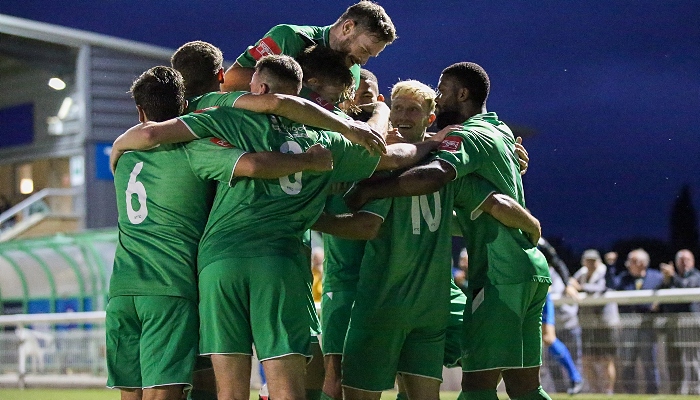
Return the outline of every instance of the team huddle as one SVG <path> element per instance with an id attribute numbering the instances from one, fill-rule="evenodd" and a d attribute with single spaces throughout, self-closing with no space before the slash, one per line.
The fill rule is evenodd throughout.
<path id="1" fill-rule="evenodd" d="M 143 73 L 130 88 L 141 122 L 115 140 L 110 158 L 117 195 L 119 238 L 111 281 L 106 323 L 108 386 L 121 389 L 121 399 L 249 399 L 253 351 L 264 367 L 270 399 L 377 399 L 398 381 L 401 398 L 438 399 L 443 366 L 463 368 L 462 399 L 497 399 L 496 387 L 502 378 L 512 399 L 549 399 L 538 381 L 542 350 L 541 317 L 550 280 L 547 262 L 535 246 L 540 236 L 540 223 L 525 209 L 521 174 L 527 167 L 527 154 L 506 125 L 485 108 L 490 84 L 486 72 L 476 63 L 462 62 L 446 67 L 439 78 L 438 91 L 416 80 L 398 81 L 391 90 L 390 107 L 383 102 L 375 75 L 360 67 L 397 38 L 393 23 L 380 5 L 364 0 L 349 7 L 334 24 L 325 27 L 276 25 L 224 72 L 221 50 L 199 40 L 182 45 L 171 57 L 172 67 L 154 67 Z M 322 232 L 325 259 L 320 321 L 311 292 L 310 229 Z M 451 279 L 451 236 L 463 235 L 470 256 L 469 289 L 465 295 Z M 439 131 L 427 132 L 434 123 Z"/>

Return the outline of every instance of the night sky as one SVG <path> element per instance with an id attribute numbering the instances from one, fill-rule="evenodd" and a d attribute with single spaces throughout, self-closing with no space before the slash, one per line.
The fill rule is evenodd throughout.
<path id="1" fill-rule="evenodd" d="M 683 184 L 690 184 L 696 210 L 700 210 L 700 80 L 700 1 L 587 1 L 583 2 L 539 1 L 390 1 L 380 1 L 394 21 L 399 39 L 365 66 L 378 76 L 382 93 L 388 95 L 391 85 L 400 79 L 418 79 L 434 87 L 443 68 L 457 61 L 476 61 L 490 74 L 492 88 L 487 107 L 513 126 L 528 128 L 536 133 L 524 141 L 531 157 L 531 166 L 524 179 L 528 207 L 541 220 L 545 237 L 558 237 L 578 251 L 590 246 L 608 248 L 614 240 L 635 237 L 668 239 L 670 209 Z M 206 40 L 220 47 L 231 62 L 275 24 L 330 25 L 352 1 L 257 1 L 243 0 L 220 2 L 188 1 L 79 1 L 1 0 L 1 13 L 173 48 L 191 40 Z"/>

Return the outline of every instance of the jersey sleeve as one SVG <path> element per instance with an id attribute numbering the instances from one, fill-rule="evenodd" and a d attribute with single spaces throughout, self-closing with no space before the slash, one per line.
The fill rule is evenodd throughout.
<path id="1" fill-rule="evenodd" d="M 289 25 L 282 24 L 274 27 L 269 31 L 253 46 L 249 46 L 247 50 L 237 58 L 236 62 L 243 67 L 247 67 L 252 68 L 259 59 L 267 55 L 276 54 L 283 54 L 295 57 L 305 48 L 304 41 L 300 39 L 293 27 Z"/>
<path id="2" fill-rule="evenodd" d="M 330 138 L 329 148 L 333 156 L 333 161 L 332 182 L 341 182 L 358 181 L 370 177 L 374 172 L 380 160 L 380 156 L 371 155 L 364 147 L 351 142 L 337 132 L 327 132 Z"/>
<path id="3" fill-rule="evenodd" d="M 243 114 L 243 110 L 237 109 L 230 107 L 222 107 L 220 108 L 215 106 L 194 112 L 178 117 L 197 138 L 207 138 L 212 137 L 223 138 L 231 142 L 235 141 L 228 136 L 234 133 L 235 129 L 233 129 L 242 118 Z"/>
<path id="4" fill-rule="evenodd" d="M 480 147 L 474 138 L 465 131 L 457 131 L 446 136 L 439 146 L 437 152 L 434 157 L 450 164 L 456 170 L 456 179 L 464 176 L 477 170 L 482 162 L 484 152 L 480 151 Z"/>
<path id="5" fill-rule="evenodd" d="M 183 146 L 192 170 L 200 179 L 207 180 L 214 180 L 231 184 L 230 183 L 233 178 L 233 172 L 237 163 L 246 152 L 241 149 L 233 147 L 231 144 L 222 139 L 211 138 L 207 139 L 201 139 L 189 142 Z"/>
<path id="6" fill-rule="evenodd" d="M 482 213 L 481 206 L 490 195 L 497 192 L 495 186 L 487 180 L 474 174 L 469 174 L 452 182 L 455 186 L 455 206 L 459 207 L 470 212 L 471 221 L 477 219 Z"/>
<path id="7" fill-rule="evenodd" d="M 391 208 L 392 202 L 392 198 L 386 198 L 384 199 L 376 199 L 369 202 L 362 206 L 362 208 L 357 212 L 369 213 L 378 216 L 384 220 L 385 220 Z"/>

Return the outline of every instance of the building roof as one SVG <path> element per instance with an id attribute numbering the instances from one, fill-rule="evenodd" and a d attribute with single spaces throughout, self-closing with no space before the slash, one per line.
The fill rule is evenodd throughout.
<path id="1" fill-rule="evenodd" d="M 135 54 L 152 57 L 164 57 L 168 60 L 175 50 L 162 47 L 81 30 L 0 14 L 0 34 L 7 34 L 34 39 L 46 42 L 70 46 L 79 47 L 86 45 L 98 46 Z"/>

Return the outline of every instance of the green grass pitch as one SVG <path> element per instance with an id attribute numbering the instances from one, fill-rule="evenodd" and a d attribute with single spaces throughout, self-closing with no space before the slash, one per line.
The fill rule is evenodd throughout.
<path id="1" fill-rule="evenodd" d="M 115 390 L 95 389 L 0 389 L 0 399 L 5 400 L 62 400 L 66 399 L 77 400 L 120 400 L 119 391 Z M 598 394 L 582 394 L 574 396 L 570 396 L 566 394 L 551 394 L 553 400 L 628 400 L 700 400 L 700 396 L 652 395 L 626 395 L 620 394 L 609 396 Z M 441 400 L 456 400 L 459 392 L 441 392 Z M 396 398 L 396 393 L 389 391 L 382 396 L 382 400 L 392 400 Z M 251 399 L 257 399 L 257 391 L 251 391 Z M 505 400 L 508 397 L 500 397 Z"/>

